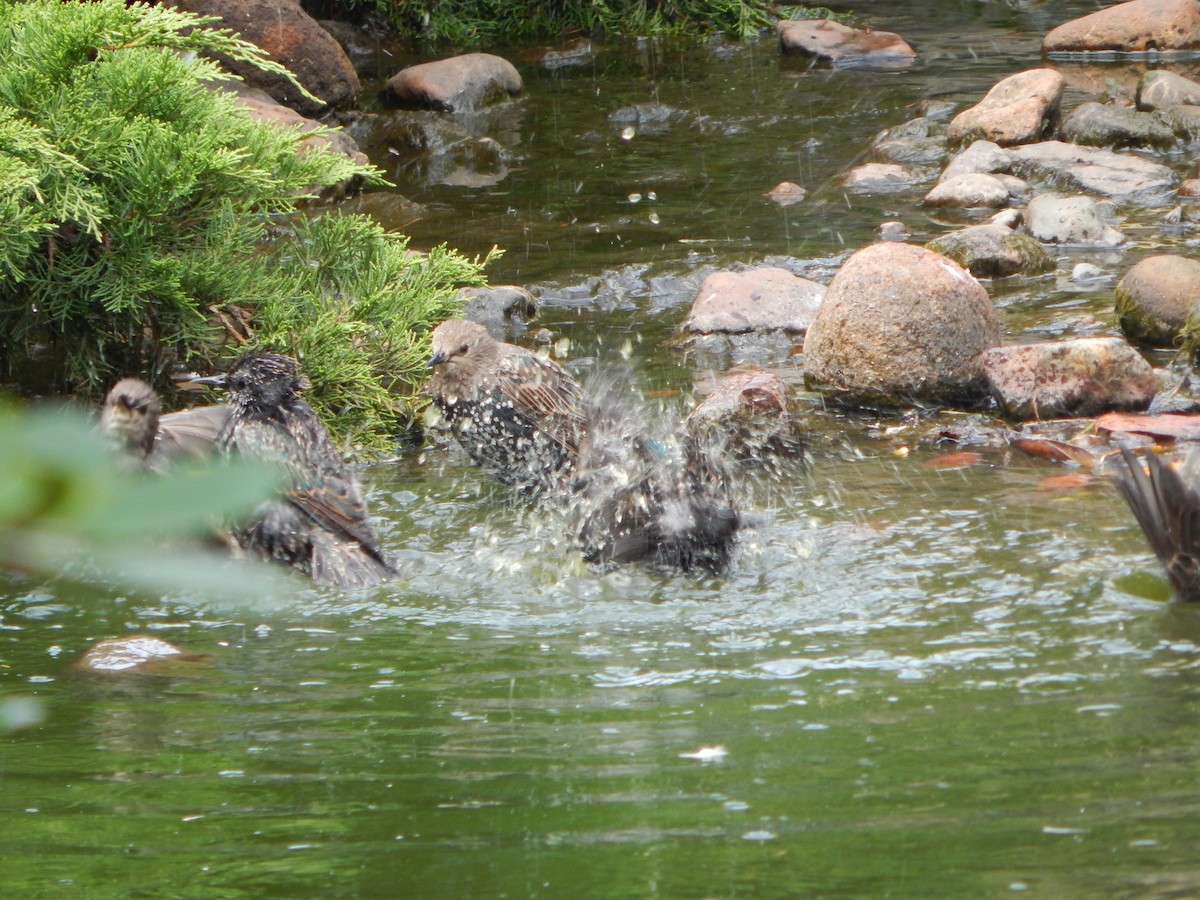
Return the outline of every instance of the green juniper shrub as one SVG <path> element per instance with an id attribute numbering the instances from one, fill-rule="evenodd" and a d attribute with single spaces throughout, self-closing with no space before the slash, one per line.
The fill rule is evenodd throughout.
<path id="1" fill-rule="evenodd" d="M 482 281 L 481 266 L 442 248 L 426 257 L 408 252 L 403 238 L 386 234 L 368 219 L 327 216 L 311 224 L 297 214 L 299 202 L 320 190 L 353 179 L 382 183 L 379 171 L 322 149 L 296 150 L 311 134 L 252 120 L 230 93 L 211 89 L 204 83 L 225 77 L 204 52 L 215 52 L 287 74 L 255 47 L 230 33 L 202 27 L 213 20 L 144 3 L 31 0 L 0 5 L 0 168 L 6 189 L 0 196 L 0 373 L 22 391 L 38 393 L 73 391 L 96 398 L 117 376 L 136 374 L 165 389 L 173 368 L 211 364 L 234 349 L 226 346 L 231 318 L 248 318 L 250 332 L 303 357 L 318 386 L 310 398 L 338 438 L 380 450 L 399 421 L 408 419 L 423 373 L 410 350 L 422 337 L 408 333 L 453 310 L 457 286 Z M 279 310 L 288 302 L 303 311 L 290 319 Z"/>

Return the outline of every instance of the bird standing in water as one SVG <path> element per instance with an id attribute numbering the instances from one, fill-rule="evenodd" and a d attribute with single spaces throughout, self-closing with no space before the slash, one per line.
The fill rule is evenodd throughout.
<path id="1" fill-rule="evenodd" d="M 99 428 L 115 449 L 142 467 L 161 473 L 184 459 L 202 459 L 213 453 L 216 438 L 228 419 L 229 411 L 225 405 L 202 406 L 162 415 L 160 398 L 150 385 L 136 378 L 125 378 L 115 383 L 108 393 L 101 413 Z"/>
<path id="2" fill-rule="evenodd" d="M 235 547 L 249 555 L 290 565 L 321 583 L 344 588 L 368 587 L 396 574 L 385 558 L 367 518 L 367 512 L 357 480 L 341 458 L 313 409 L 298 395 L 310 385 L 293 359 L 270 351 L 250 351 L 234 362 L 227 375 L 195 380 L 200 383 L 224 384 L 229 393 L 230 416 L 217 438 L 217 446 L 226 451 L 279 466 L 285 471 L 287 486 L 284 495 L 261 506 L 256 519 L 233 530 Z"/>
<path id="3" fill-rule="evenodd" d="M 523 348 L 495 340 L 483 326 L 459 318 L 441 322 L 432 333 L 431 388 L 432 400 L 447 421 L 454 436 L 477 465 L 496 478 L 525 492 L 534 495 L 562 485 L 573 469 L 588 426 L 579 383 L 559 365 Z"/>
<path id="4" fill-rule="evenodd" d="M 432 332 L 431 393 L 457 440 L 477 464 L 501 481 L 553 503 L 568 514 L 587 560 L 605 563 L 648 561 L 684 570 L 699 568 L 715 571 L 727 564 L 741 519 L 728 491 L 728 481 L 709 458 L 698 440 L 660 441 L 647 437 L 630 402 L 627 381 L 609 385 L 603 395 L 588 399 L 579 383 L 560 366 L 525 349 L 495 340 L 483 326 L 457 318 L 442 323 Z"/>
<path id="5" fill-rule="evenodd" d="M 1141 459 L 1130 450 L 1122 447 L 1121 454 L 1125 469 L 1117 479 L 1117 488 L 1130 507 L 1158 558 L 1164 567 L 1175 597 L 1182 601 L 1200 601 L 1200 493 L 1185 481 L 1178 471 L 1162 461 L 1153 451 L 1143 454 Z"/>

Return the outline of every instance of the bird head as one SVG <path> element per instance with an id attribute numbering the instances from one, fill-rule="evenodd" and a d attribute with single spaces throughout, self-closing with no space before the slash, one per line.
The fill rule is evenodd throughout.
<path id="1" fill-rule="evenodd" d="M 233 405 L 267 410 L 277 407 L 293 399 L 296 394 L 309 388 L 311 384 L 308 378 L 300 372 L 298 363 L 290 357 L 267 350 L 257 349 L 244 354 L 233 363 L 227 374 L 194 379 L 195 383 L 215 384 L 226 387 Z"/>
<path id="2" fill-rule="evenodd" d="M 108 392 L 101 415 L 100 424 L 101 431 L 116 447 L 147 457 L 152 451 L 161 413 L 161 403 L 159 397 L 150 385 L 138 379 L 128 378 L 118 381 Z"/>
<path id="3" fill-rule="evenodd" d="M 465 375 L 485 371 L 497 355 L 498 344 L 482 325 L 462 319 L 449 319 L 439 324 L 432 333 L 431 340 L 432 355 L 426 365 L 442 372 L 456 372 Z"/>

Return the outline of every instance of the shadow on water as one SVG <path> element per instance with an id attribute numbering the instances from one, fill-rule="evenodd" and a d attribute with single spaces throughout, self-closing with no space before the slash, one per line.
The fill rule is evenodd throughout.
<path id="1" fill-rule="evenodd" d="M 1200 628 L 1198 611 L 1164 604 L 1166 585 L 1136 525 L 1102 473 L 1067 491 L 1048 479 L 1065 468 L 991 445 L 947 466 L 937 418 L 840 415 L 798 390 L 809 446 L 806 460 L 740 479 L 739 500 L 749 520 L 728 572 L 716 577 L 586 565 L 561 518 L 517 504 L 444 440 L 364 471 L 381 538 L 404 577 L 359 597 L 306 588 L 267 607 L 119 595 L 56 583 L 0 586 L 0 696 L 35 696 L 47 718 L 0 743 L 5 896 L 760 896 L 1193 896 L 1200 888 L 1196 848 Z M 493 129 L 501 176 L 479 187 L 442 183 L 377 143 L 371 154 L 427 213 L 409 228 L 418 247 L 446 241 L 469 252 L 506 248 L 492 279 L 530 285 L 544 308 L 521 342 L 546 327 L 563 363 L 582 379 L 619 367 L 655 413 L 676 420 L 730 366 L 764 366 L 798 385 L 799 361 L 790 345 L 675 345 L 672 339 L 705 270 L 778 258 L 822 281 L 887 218 L 902 218 L 920 240 L 947 227 L 908 195 L 847 196 L 835 177 L 867 154 L 873 135 L 910 118 L 921 99 L 975 100 L 1001 76 L 1040 64 L 1039 36 L 1093 3 L 859 4 L 870 24 L 906 35 L 922 54 L 908 69 L 830 71 L 779 58 L 773 43 L 614 42 L 581 68 L 521 67 L 528 91 Z M 1077 259 L 1065 253 L 1055 277 L 990 285 L 1009 340 L 1114 331 L 1109 286 L 1080 290 L 1061 277 Z M 207 656 L 202 666 L 144 678 L 94 679 L 70 673 L 68 664 L 96 639 L 147 631 Z M 785 178 L 809 189 L 805 203 L 781 210 L 761 195 Z M 667 108 L 666 124 L 625 130 L 638 103 Z M 1188 240 L 1150 232 L 1146 244 L 1099 264 L 1116 271 L 1154 243 Z"/>

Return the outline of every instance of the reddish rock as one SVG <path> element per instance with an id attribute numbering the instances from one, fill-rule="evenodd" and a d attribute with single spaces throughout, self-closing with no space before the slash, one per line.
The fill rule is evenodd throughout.
<path id="1" fill-rule="evenodd" d="M 722 454 L 731 454 L 742 461 L 761 460 L 766 456 L 797 449 L 793 423 L 788 404 L 786 382 L 776 374 L 756 370 L 736 373 L 722 380 L 687 416 L 683 427 L 689 436 L 702 442 L 704 446 Z"/>
<path id="2" fill-rule="evenodd" d="M 382 92 L 385 98 L 399 106 L 447 111 L 471 111 L 519 94 L 523 89 L 522 79 L 513 65 L 501 57 L 485 53 L 471 53 L 405 68 L 388 80 Z"/>
<path id="3" fill-rule="evenodd" d="M 337 108 L 350 107 L 356 103 L 361 86 L 353 65 L 339 43 L 302 9 L 298 0 L 174 0 L 174 5 L 197 14 L 216 16 L 220 21 L 212 26 L 231 29 L 287 67 L 319 102 L 305 98 L 286 78 L 264 72 L 251 64 L 222 59 L 225 65 L 252 86 L 263 89 L 280 102 L 306 115 L 318 114 L 330 106 Z"/>
<path id="4" fill-rule="evenodd" d="M 804 200 L 807 192 L 800 186 L 791 182 L 781 182 L 764 194 L 779 206 L 786 207 L 794 205 Z"/>
<path id="5" fill-rule="evenodd" d="M 1111 337 L 999 347 L 985 351 L 979 362 L 989 389 L 1006 417 L 1019 420 L 1093 416 L 1112 410 L 1141 410 L 1148 407 L 1159 387 L 1158 379 L 1148 362 L 1121 338 Z"/>
<path id="6" fill-rule="evenodd" d="M 982 139 L 1003 146 L 1017 145 L 1041 139 L 1058 117 L 1064 85 L 1063 76 L 1055 70 L 1042 68 L 1017 73 L 998 82 L 978 104 L 958 114 L 947 128 L 947 138 L 955 144 Z"/>
<path id="7" fill-rule="evenodd" d="M 799 53 L 838 65 L 884 63 L 902 63 L 915 59 L 916 53 L 904 39 L 895 33 L 852 28 L 832 20 L 800 19 L 780 21 L 776 26 L 784 53 Z"/>
<path id="8" fill-rule="evenodd" d="M 896 406 L 927 402 L 940 403 L 976 402 L 984 393 L 978 366 L 979 353 L 1000 343 L 1000 329 L 991 300 L 979 282 L 955 262 L 935 252 L 909 244 L 881 243 L 862 249 L 848 259 L 833 280 L 804 344 L 805 374 L 808 384 L 850 404 Z"/>
<path id="9" fill-rule="evenodd" d="M 775 330 L 802 332 L 807 330 L 816 314 L 826 290 L 821 284 L 795 275 L 783 268 L 765 266 L 739 272 L 720 271 L 710 274 L 701 284 L 683 328 L 689 332 L 710 333 L 718 332 L 735 333 Z"/>
<path id="10" fill-rule="evenodd" d="M 1200 4 L 1193 0 L 1129 0 L 1062 24 L 1048 33 L 1043 40 L 1043 51 L 1049 53 L 1069 53 L 1110 51 L 1131 52 L 1194 50 L 1200 48 Z"/>
<path id="11" fill-rule="evenodd" d="M 1123 331 L 1132 340 L 1159 346 L 1173 346 L 1184 327 L 1192 309 L 1200 300 L 1200 261 L 1188 257 L 1164 254 L 1145 257 L 1130 269 L 1115 288 L 1115 307 Z"/>

